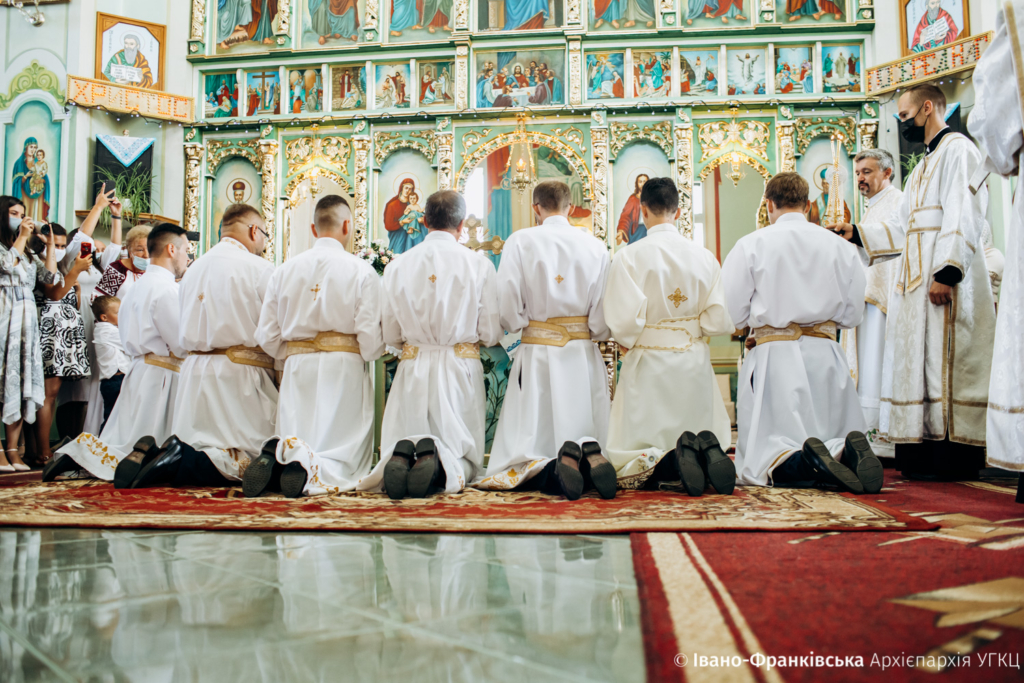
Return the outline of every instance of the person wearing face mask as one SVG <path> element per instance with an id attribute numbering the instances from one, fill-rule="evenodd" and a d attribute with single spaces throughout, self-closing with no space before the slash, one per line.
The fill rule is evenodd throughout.
<path id="1" fill-rule="evenodd" d="M 151 265 L 119 308 L 117 331 L 131 363 L 124 377 L 121 392 L 99 437 L 88 431 L 57 451 L 57 458 L 43 471 L 43 481 L 51 481 L 60 474 L 83 469 L 96 478 L 115 481 L 115 486 L 122 489 L 132 483 L 148 455 L 150 461 L 157 454 L 156 443 L 163 443 L 172 433 L 172 423 L 178 386 L 178 372 L 187 352 L 180 346 L 179 321 L 179 286 L 176 280 L 185 274 L 188 264 L 188 243 L 185 230 L 167 222 L 154 228 L 148 238 L 148 250 L 152 255 Z"/>
<path id="2" fill-rule="evenodd" d="M 50 436 L 57 396 L 64 381 L 75 381 L 90 377 L 92 370 L 78 298 L 77 282 L 80 275 L 91 267 L 93 259 L 88 255 L 70 260 L 66 258 L 67 232 L 60 224 L 52 223 L 43 228 L 36 238 L 39 253 L 52 247 L 63 282 L 51 284 L 37 284 L 36 299 L 39 310 L 40 339 L 45 380 L 45 401 L 38 413 L 35 432 L 35 457 L 40 464 L 46 464 L 52 457 Z"/>
<path id="3" fill-rule="evenodd" d="M 138 225 L 131 229 L 126 236 L 125 242 L 127 247 L 128 253 L 127 257 L 114 261 L 104 270 L 103 275 L 95 291 L 95 296 L 115 296 L 123 301 L 129 289 L 142 277 L 149 263 L 149 253 L 147 247 L 147 240 L 152 227 L 148 225 Z"/>
<path id="4" fill-rule="evenodd" d="M 19 455 L 19 443 L 25 422 L 33 424 L 46 399 L 41 346 L 39 340 L 38 312 L 32 293 L 37 284 L 51 285 L 60 282 L 52 240 L 47 246 L 45 262 L 27 248 L 35 229 L 34 221 L 26 217 L 25 206 L 20 200 L 9 196 L 0 196 L 0 333 L 0 354 L 4 370 L 0 375 L 0 397 L 6 440 L 4 453 L 0 457 L 0 473 L 29 470 Z"/>
<path id="5" fill-rule="evenodd" d="M 559 181 L 544 181 L 533 189 L 533 209 L 540 226 L 514 232 L 505 244 L 497 276 L 501 327 L 511 333 L 522 332 L 522 344 L 516 352 L 485 478 L 476 486 L 492 490 L 532 487 L 576 501 L 587 488 L 595 488 L 603 498 L 614 498 L 617 489 L 616 471 L 602 453 L 608 433 L 610 400 L 606 368 L 596 342 L 610 337 L 604 314 L 603 300 L 610 264 L 607 248 L 601 241 L 569 224 L 571 192 L 569 186 Z"/>
<path id="6" fill-rule="evenodd" d="M 171 435 L 154 454 L 149 448 L 138 474 L 130 484 L 133 489 L 167 485 L 184 486 L 231 486 L 240 481 L 250 462 L 259 456 L 264 444 L 274 436 L 278 401 L 274 360 L 257 345 L 256 332 L 273 265 L 261 256 L 270 238 L 260 211 L 246 204 L 233 204 L 224 211 L 220 242 L 189 267 L 179 286 L 179 347 L 188 354 L 180 366 Z"/>
<path id="7" fill-rule="evenodd" d="M 878 429 L 882 437 L 895 444 L 896 467 L 907 477 L 931 479 L 974 479 L 984 466 L 989 375 L 992 361 L 996 314 L 985 249 L 991 235 L 986 219 L 988 196 L 986 187 L 974 195 L 969 189 L 969 180 L 983 161 L 977 147 L 965 136 L 951 131 L 945 122 L 946 97 L 935 85 L 925 84 L 906 91 L 898 100 L 901 134 L 909 141 L 926 143 L 926 155 L 910 175 L 894 221 L 873 224 L 832 226 L 846 239 L 887 251 L 902 249 L 889 298 Z"/>

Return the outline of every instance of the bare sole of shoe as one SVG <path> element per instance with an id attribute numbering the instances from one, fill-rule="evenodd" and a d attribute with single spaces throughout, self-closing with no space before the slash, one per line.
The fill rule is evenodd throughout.
<path id="1" fill-rule="evenodd" d="M 817 439 L 809 439 L 805 442 L 803 450 L 812 452 L 824 466 L 833 483 L 850 492 L 861 495 L 864 491 L 864 487 L 854 471 L 832 458 L 831 454 L 821 441 Z"/>
<path id="2" fill-rule="evenodd" d="M 578 500 L 582 495 L 585 484 L 582 473 L 577 469 L 560 461 L 556 465 L 556 476 L 559 482 L 563 495 L 570 500 Z"/>
<path id="3" fill-rule="evenodd" d="M 287 464 L 281 474 L 280 481 L 281 493 L 288 498 L 296 498 L 302 495 L 308 477 L 306 471 L 299 463 L 294 462 Z"/>
<path id="4" fill-rule="evenodd" d="M 407 492 L 409 497 L 418 498 L 423 498 L 427 496 L 431 483 L 433 482 L 440 464 L 438 456 L 434 454 L 422 457 L 418 457 L 414 466 L 409 470 L 408 477 L 408 488 Z"/>
<path id="5" fill-rule="evenodd" d="M 704 473 L 697 459 L 697 451 L 699 447 L 699 442 L 694 434 L 684 433 L 677 441 L 676 449 L 667 456 L 675 458 L 676 469 L 687 492 L 691 497 L 698 497 L 702 495 L 705 487 L 705 480 Z"/>
<path id="6" fill-rule="evenodd" d="M 591 464 L 590 473 L 590 477 L 596 490 L 603 499 L 611 499 L 615 498 L 617 490 L 617 475 L 613 466 L 602 455 L 598 464 Z"/>
<path id="7" fill-rule="evenodd" d="M 707 461 L 707 478 L 717 493 L 724 495 L 730 495 L 734 492 L 736 481 L 736 472 L 735 465 L 732 460 L 728 458 L 715 435 L 709 432 L 701 432 L 698 436 L 700 447 L 703 456 Z"/>
<path id="8" fill-rule="evenodd" d="M 245 497 L 257 497 L 263 494 L 269 485 L 273 474 L 275 460 L 265 457 L 261 455 L 246 468 L 243 477 L 243 493 Z"/>
<path id="9" fill-rule="evenodd" d="M 879 459 L 874 455 L 866 436 L 860 433 L 854 433 L 847 437 L 847 447 L 856 450 L 859 457 L 859 461 L 856 468 L 856 475 L 862 484 L 865 493 L 874 494 L 880 492 L 884 482 L 884 469 Z"/>
<path id="10" fill-rule="evenodd" d="M 405 498 L 408 494 L 408 478 L 410 469 L 403 458 L 396 459 L 392 457 L 385 466 L 383 479 L 385 491 L 392 500 L 397 500 Z"/>

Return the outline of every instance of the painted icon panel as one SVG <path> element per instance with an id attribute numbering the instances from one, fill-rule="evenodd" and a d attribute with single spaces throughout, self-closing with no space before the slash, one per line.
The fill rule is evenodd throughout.
<path id="1" fill-rule="evenodd" d="M 617 52 L 613 53 L 588 53 L 586 57 L 587 79 L 587 98 L 592 100 L 601 99 L 623 99 L 625 95 L 624 71 L 625 57 L 625 52 Z"/>
<path id="2" fill-rule="evenodd" d="M 780 95 L 791 94 L 808 94 L 814 92 L 814 70 L 813 47 L 805 44 L 804 46 L 775 46 L 775 92 Z"/>
<path id="3" fill-rule="evenodd" d="M 522 50 L 518 51 L 477 53 L 477 74 L 475 90 L 477 108 L 489 108 L 520 107 L 565 104 L 564 52 L 560 50 Z"/>
<path id="4" fill-rule="evenodd" d="M 685 97 L 700 97 L 717 96 L 721 78 L 719 61 L 720 57 L 718 48 L 704 48 L 706 49 L 680 50 L 680 96 Z"/>
<path id="5" fill-rule="evenodd" d="M 727 67 L 728 79 L 727 83 L 729 95 L 762 95 L 766 93 L 766 55 L 764 49 L 742 47 L 727 49 L 727 55 L 728 63 Z"/>

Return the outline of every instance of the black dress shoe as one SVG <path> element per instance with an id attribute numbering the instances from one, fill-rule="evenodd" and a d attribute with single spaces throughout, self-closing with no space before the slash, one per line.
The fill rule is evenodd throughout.
<path id="1" fill-rule="evenodd" d="M 280 479 L 284 466 L 277 462 L 276 454 L 278 439 L 271 439 L 263 447 L 259 456 L 246 467 L 242 477 L 243 493 L 245 497 L 258 497 L 268 490 L 280 490 Z"/>
<path id="2" fill-rule="evenodd" d="M 811 437 L 805 441 L 801 455 L 803 463 L 808 470 L 810 475 L 808 478 L 820 483 L 833 484 L 855 494 L 864 494 L 864 488 L 854 471 L 833 459 L 829 451 L 819 439 Z"/>
<path id="3" fill-rule="evenodd" d="M 865 493 L 872 494 L 878 493 L 883 486 L 884 472 L 881 462 L 874 454 L 867 438 L 863 433 L 854 431 L 848 434 L 845 440 L 845 446 L 842 463 L 854 472 L 862 484 Z"/>
<path id="4" fill-rule="evenodd" d="M 384 470 L 384 488 L 389 497 L 393 500 L 405 498 L 408 493 L 408 479 L 411 466 L 415 459 L 416 447 L 411 440 L 401 440 L 395 445 L 392 456 L 386 464 Z"/>
<path id="5" fill-rule="evenodd" d="M 1019 477 L 1017 491 L 1016 495 L 1015 500 L 1018 503 L 1024 504 L 1024 472 L 1022 472 Z"/>
<path id="6" fill-rule="evenodd" d="M 131 489 L 147 488 L 168 485 L 175 480 L 186 445 L 173 435 L 162 444 L 158 455 L 142 468 L 130 487 Z"/>
<path id="7" fill-rule="evenodd" d="M 595 441 L 590 441 L 583 444 L 581 449 L 583 458 L 580 462 L 580 471 L 584 478 L 585 488 L 591 486 L 596 489 L 603 499 L 612 499 L 616 497 L 617 477 L 615 469 L 607 459 L 603 456 L 600 445 Z"/>
<path id="8" fill-rule="evenodd" d="M 283 470 L 280 476 L 280 485 L 281 493 L 287 497 L 292 498 L 296 498 L 301 496 L 307 480 L 307 473 L 303 466 L 298 462 L 291 462 L 284 466 Z"/>
<path id="9" fill-rule="evenodd" d="M 137 477 L 142 468 L 154 459 L 159 453 L 155 440 L 152 436 L 143 436 L 135 445 L 132 452 L 116 466 L 113 481 L 115 488 L 120 489 L 130 488 L 132 483 Z"/>
<path id="10" fill-rule="evenodd" d="M 579 445 L 572 441 L 566 441 L 559 451 L 556 460 L 555 475 L 562 493 L 568 500 L 576 500 L 580 498 L 583 492 L 585 484 L 584 478 L 579 468 L 583 454 Z M 570 463 L 575 462 L 575 467 Z"/>
<path id="11" fill-rule="evenodd" d="M 431 488 L 435 488 L 442 468 L 434 441 L 428 437 L 420 440 L 416 445 L 416 460 L 408 474 L 408 488 L 407 493 L 409 497 L 418 498 L 423 498 L 431 493 Z"/>
<path id="12" fill-rule="evenodd" d="M 57 476 L 80 470 L 81 466 L 69 455 L 65 454 L 56 454 L 44 467 L 42 471 L 42 482 L 53 482 Z"/>
<path id="13" fill-rule="evenodd" d="M 736 470 L 733 461 L 727 456 L 713 432 L 705 430 L 699 433 L 697 437 L 699 445 L 698 459 L 705 477 L 711 484 L 717 493 L 730 496 L 734 491 L 736 480 Z"/>
<path id="14" fill-rule="evenodd" d="M 677 441 L 676 448 L 664 456 L 673 458 L 676 471 L 684 487 L 689 495 L 693 497 L 701 496 L 705 488 L 705 479 L 704 472 L 698 460 L 698 455 L 700 448 L 700 442 L 697 436 L 691 432 L 684 432 Z"/>

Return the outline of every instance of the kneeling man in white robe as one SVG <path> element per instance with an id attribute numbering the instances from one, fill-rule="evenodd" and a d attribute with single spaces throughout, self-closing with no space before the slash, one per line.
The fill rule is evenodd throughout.
<path id="1" fill-rule="evenodd" d="M 738 328 L 750 327 L 755 346 L 747 353 L 738 380 L 736 465 L 742 485 L 782 485 L 831 484 L 855 493 L 880 491 L 884 471 L 863 433 L 865 420 L 843 350 L 836 341 L 837 329 L 851 329 L 862 321 L 866 278 L 856 247 L 805 219 L 809 207 L 807 182 L 796 173 L 779 173 L 768 182 L 764 191 L 771 225 L 739 239 L 723 265 L 723 280 L 730 313 Z"/>
<path id="2" fill-rule="evenodd" d="M 384 412 L 381 439 L 381 460 L 371 473 L 357 483 L 357 490 L 386 491 L 390 498 L 423 497 L 436 492 L 457 493 L 482 473 L 485 444 L 486 396 L 479 347 L 496 345 L 502 336 L 498 315 L 495 268 L 486 257 L 457 243 L 467 211 L 464 199 L 455 191 L 443 190 L 430 195 L 424 208 L 424 222 L 429 232 L 423 241 L 388 264 L 383 277 L 382 323 L 385 344 L 403 351 Z"/>
<path id="3" fill-rule="evenodd" d="M 610 264 L 606 244 L 568 223 L 571 189 L 559 181 L 545 181 L 534 187 L 532 207 L 541 226 L 515 231 L 504 245 L 498 275 L 502 327 L 512 334 L 522 332 L 522 344 L 516 351 L 485 478 L 476 486 L 486 489 L 509 489 L 528 485 L 547 493 L 560 494 L 572 500 L 578 499 L 587 487 L 594 486 L 604 499 L 616 496 L 616 472 L 601 452 L 607 436 L 610 402 L 606 367 L 595 341 L 609 339 L 602 303 Z"/>
<path id="4" fill-rule="evenodd" d="M 132 487 L 141 488 L 164 485 L 185 486 L 232 486 L 239 482 L 251 460 L 258 456 L 263 445 L 274 435 L 278 395 L 274 380 L 274 361 L 256 345 L 255 334 L 265 293 L 274 267 L 261 256 L 269 238 L 263 218 L 255 208 L 241 203 L 227 207 L 222 220 L 221 241 L 190 266 L 180 284 L 180 346 L 189 354 L 182 363 L 171 437 L 161 446 L 159 454 L 142 468 Z"/>
<path id="5" fill-rule="evenodd" d="M 612 406 L 606 454 L 618 473 L 620 488 L 636 488 L 665 480 L 682 481 L 689 495 L 702 495 L 707 481 L 720 493 L 731 494 L 737 477 L 734 464 L 722 450 L 731 444 L 731 424 L 710 362 L 709 337 L 733 333 L 735 328 L 728 312 L 719 263 L 711 252 L 682 235 L 675 223 L 680 213 L 678 189 L 671 178 L 650 178 L 642 187 L 640 203 L 645 225 L 649 225 L 647 237 L 617 251 L 612 263 L 604 299 L 605 320 L 620 348 L 627 350 Z"/>
<path id="6" fill-rule="evenodd" d="M 125 296 L 119 311 L 118 331 L 125 351 L 131 358 L 131 365 L 125 376 L 119 397 L 99 437 L 86 433 L 64 446 L 44 472 L 43 481 L 49 481 L 60 474 L 81 468 L 96 478 L 114 481 L 116 488 L 129 488 L 144 463 L 148 463 L 157 453 L 156 445 L 171 436 L 179 369 L 186 354 L 179 340 L 179 286 L 175 280 L 184 275 L 188 266 L 188 243 L 186 230 L 169 223 L 163 223 L 152 229 L 147 240 L 150 262 L 144 274 Z"/>
<path id="7" fill-rule="evenodd" d="M 288 496 L 334 494 L 354 490 L 358 480 L 369 474 L 372 466 L 374 399 L 371 365 L 384 351 L 381 327 L 381 284 L 373 266 L 349 252 L 353 236 L 352 211 L 343 197 L 329 194 L 317 202 L 312 230 L 316 240 L 311 249 L 287 260 L 271 277 L 255 337 L 261 348 L 284 366 L 278 405 L 277 432 L 280 438 L 270 440 L 259 457 L 245 471 L 242 488 L 246 496 L 257 496 L 269 487 Z"/>

